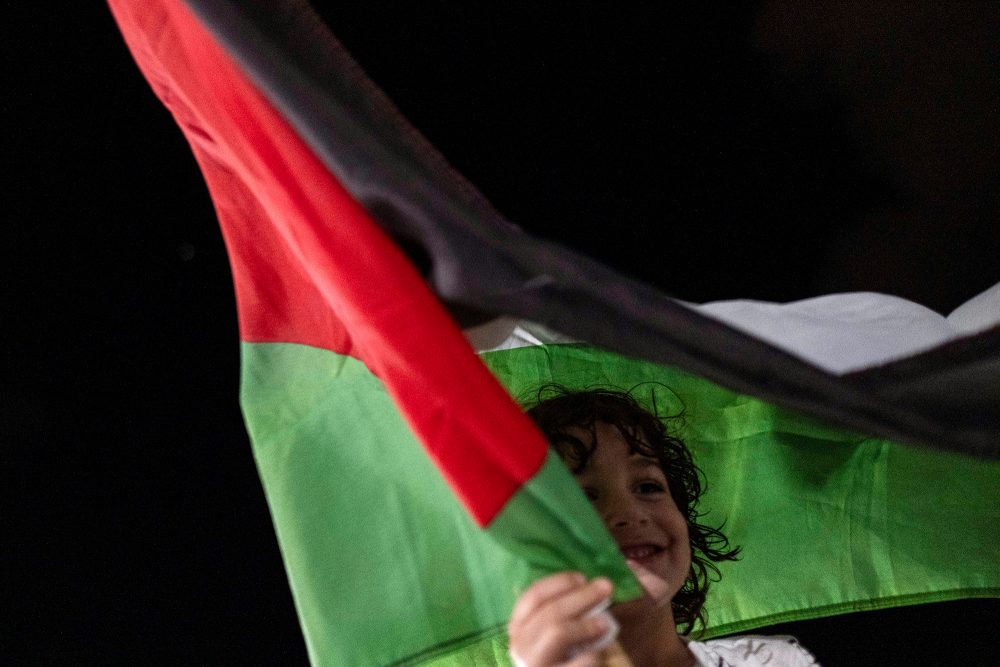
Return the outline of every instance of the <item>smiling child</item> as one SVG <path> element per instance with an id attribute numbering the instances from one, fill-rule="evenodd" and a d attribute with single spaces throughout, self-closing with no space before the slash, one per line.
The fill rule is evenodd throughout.
<path id="1" fill-rule="evenodd" d="M 525 667 L 598 665 L 603 660 L 601 650 L 617 629 L 617 640 L 634 665 L 736 667 L 762 665 L 770 667 L 816 665 L 814 658 L 790 637 L 745 636 L 701 642 L 686 638 L 698 622 L 704 623 L 703 605 L 710 581 L 719 579 L 716 562 L 738 559 L 739 552 L 718 529 L 699 523 L 696 505 L 703 492 L 700 474 L 683 442 L 669 433 L 666 424 L 626 393 L 607 390 L 572 392 L 559 389 L 555 396 L 539 402 L 528 412 L 566 463 L 612 535 L 644 591 L 642 598 L 614 606 L 609 612 L 594 612 L 608 603 L 612 590 L 611 582 L 601 577 L 589 582 L 579 573 L 565 572 L 543 578 L 528 588 L 515 605 L 509 625 L 510 654 Z"/>

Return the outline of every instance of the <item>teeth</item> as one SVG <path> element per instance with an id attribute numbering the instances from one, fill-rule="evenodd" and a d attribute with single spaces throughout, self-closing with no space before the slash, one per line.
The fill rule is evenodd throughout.
<path id="1" fill-rule="evenodd" d="M 642 559 L 654 554 L 657 550 L 652 547 L 638 547 L 625 550 L 625 557 L 635 560 Z"/>

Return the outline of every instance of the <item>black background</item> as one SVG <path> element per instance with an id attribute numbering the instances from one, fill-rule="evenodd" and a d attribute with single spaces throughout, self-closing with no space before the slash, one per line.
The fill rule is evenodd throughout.
<path id="1" fill-rule="evenodd" d="M 945 313 L 1000 279 L 1000 233 L 997 228 L 1000 119 L 998 4 L 907 3 L 894 8 L 843 5 L 821 12 L 790 1 L 678 11 L 652 3 L 581 10 L 574 2 L 477 11 L 462 3 L 426 2 L 392 9 L 367 2 L 320 9 L 333 29 L 418 128 L 510 218 L 535 234 L 557 238 L 687 300 L 752 297 L 782 302 L 837 291 L 869 290 L 898 294 Z M 141 77 L 102 4 L 68 3 L 48 13 L 33 4 L 5 2 L 4 119 L 3 395 L 0 400 L 4 557 L 0 654 L 6 662 L 302 663 L 305 651 L 237 404 L 239 359 L 233 294 L 225 253 L 203 183 L 180 133 Z M 969 601 L 864 613 L 785 626 L 828 664 L 990 664 L 996 651 L 997 602 Z"/>

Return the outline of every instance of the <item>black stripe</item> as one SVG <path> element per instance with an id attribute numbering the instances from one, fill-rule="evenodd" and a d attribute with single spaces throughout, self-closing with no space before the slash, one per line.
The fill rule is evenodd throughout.
<path id="1" fill-rule="evenodd" d="M 529 237 L 502 217 L 402 118 L 384 95 L 364 75 L 305 1 L 187 0 L 189 4 L 358 201 L 423 264 L 429 283 L 464 324 L 501 314 L 537 321 L 568 335 L 631 356 L 674 365 L 718 383 L 850 429 L 895 440 L 989 458 L 1000 456 L 1000 328 L 880 368 L 839 377 L 806 363 L 774 347 L 681 306 L 662 293 L 556 244 Z"/>

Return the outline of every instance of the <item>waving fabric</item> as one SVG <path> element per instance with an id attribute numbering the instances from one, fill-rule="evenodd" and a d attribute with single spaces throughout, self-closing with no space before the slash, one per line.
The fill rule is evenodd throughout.
<path id="1" fill-rule="evenodd" d="M 570 568 L 614 578 L 619 600 L 640 592 L 611 538 L 564 467 L 511 398 L 552 379 L 572 386 L 657 384 L 656 408 L 688 414 L 684 435 L 707 471 L 710 509 L 745 547 L 746 562 L 732 565 L 711 601 L 709 635 L 783 619 L 955 597 L 998 594 L 997 551 L 985 538 L 1000 511 L 994 484 L 999 465 L 968 457 L 998 455 L 996 394 L 989 393 L 999 334 L 994 328 L 887 366 L 838 376 L 556 246 L 529 239 L 502 218 L 405 123 L 302 2 L 110 1 L 111 8 L 137 63 L 184 133 L 209 186 L 231 259 L 242 344 L 242 405 L 310 656 L 316 664 L 492 664 L 506 661 L 503 626 L 519 591 L 542 574 Z M 599 346 L 551 345 L 486 353 L 482 364 L 448 313 L 469 325 L 496 314 L 527 317 Z M 432 261 L 423 277 L 400 248 L 422 248 Z M 926 445 L 917 449 L 889 442 L 889 436 Z"/>

